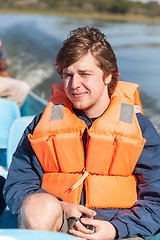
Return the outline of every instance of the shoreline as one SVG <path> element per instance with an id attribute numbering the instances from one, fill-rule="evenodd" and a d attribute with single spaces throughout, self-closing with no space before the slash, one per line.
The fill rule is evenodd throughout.
<path id="1" fill-rule="evenodd" d="M 65 17 L 76 18 L 82 18 L 99 20 L 103 20 L 117 22 L 125 22 L 144 23 L 156 24 L 160 23 L 160 16 L 154 17 L 150 17 L 143 15 L 130 14 L 126 14 L 122 15 L 123 14 L 99 13 L 94 12 L 92 13 L 81 12 L 61 11 L 45 10 L 25 9 L 1 9 L 0 12 L 0 14 L 20 14 L 18 15 L 25 14 L 29 14 L 34 15 L 32 14 L 39 15 L 49 15 Z"/>

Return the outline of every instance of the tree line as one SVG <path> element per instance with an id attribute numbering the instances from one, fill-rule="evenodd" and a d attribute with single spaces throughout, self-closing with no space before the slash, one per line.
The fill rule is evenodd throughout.
<path id="1" fill-rule="evenodd" d="M 19 8 L 23 9 L 28 8 L 45 10 L 49 10 L 53 9 L 55 11 L 62 11 L 79 12 L 92 13 L 90 12 L 99 13 L 105 13 L 126 14 L 130 14 L 128 13 L 137 14 L 141 14 L 150 16 L 154 17 L 155 16 L 160 16 L 160 4 L 156 1 L 150 1 L 147 3 L 139 2 L 141 1 L 134 2 L 130 0 L 75 0 L 0 0 L 0 9 L 5 8 Z"/>

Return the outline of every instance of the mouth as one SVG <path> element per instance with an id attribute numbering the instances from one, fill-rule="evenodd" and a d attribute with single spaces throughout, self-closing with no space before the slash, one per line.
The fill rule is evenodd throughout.
<path id="1" fill-rule="evenodd" d="M 82 93 L 71 93 L 73 97 L 78 99 L 79 98 L 83 97 L 86 93 L 84 92 L 80 92 Z"/>

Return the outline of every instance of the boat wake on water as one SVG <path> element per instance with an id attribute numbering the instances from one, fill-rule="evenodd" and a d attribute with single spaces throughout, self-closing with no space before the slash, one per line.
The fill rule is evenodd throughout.
<path id="1" fill-rule="evenodd" d="M 54 81 L 55 69 L 54 62 L 56 54 L 60 44 L 58 40 L 38 30 L 32 22 L 25 24 L 26 23 L 21 24 L 17 24 L 11 27 L 9 27 L 4 31 L 0 32 L 0 36 L 2 36 L 3 42 L 4 47 L 7 54 L 9 66 L 9 72 L 12 77 L 25 81 L 30 84 L 31 90 L 35 91 L 38 95 L 48 100 L 51 96 L 51 85 L 58 80 Z M 48 90 L 46 90 L 46 86 L 50 91 L 48 95 Z"/>

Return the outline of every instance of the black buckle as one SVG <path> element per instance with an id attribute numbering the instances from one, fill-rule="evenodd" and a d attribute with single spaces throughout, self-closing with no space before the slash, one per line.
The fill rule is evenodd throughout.
<path id="1" fill-rule="evenodd" d="M 75 223 L 78 221 L 79 221 L 80 218 L 77 217 L 77 218 L 73 216 L 73 217 L 68 218 L 67 220 L 68 224 L 68 228 L 69 230 L 74 227 Z"/>

